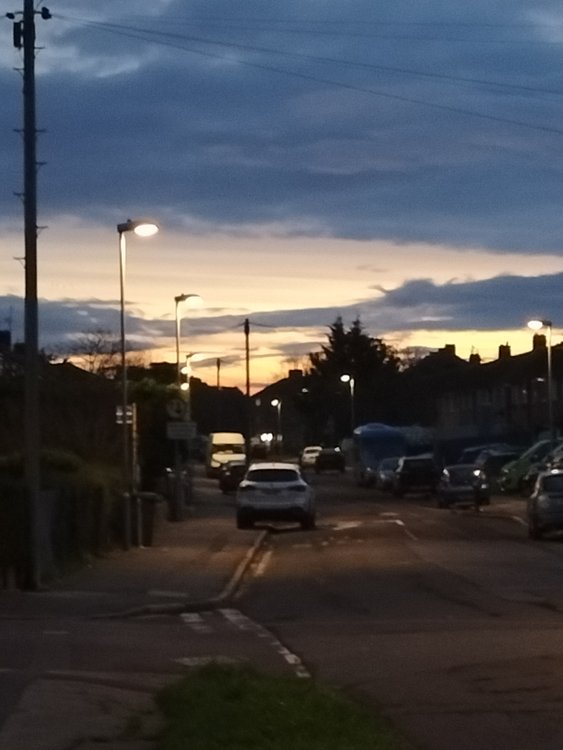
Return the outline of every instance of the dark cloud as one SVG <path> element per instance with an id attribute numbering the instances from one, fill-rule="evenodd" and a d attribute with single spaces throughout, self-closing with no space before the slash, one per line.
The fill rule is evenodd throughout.
<path id="1" fill-rule="evenodd" d="M 76 3 L 59 0 L 52 21 L 38 21 L 38 42 L 46 48 L 38 55 L 38 124 L 47 130 L 39 145 L 40 158 L 48 162 L 40 177 L 40 207 L 44 215 L 72 214 L 108 221 L 109 214 L 152 210 L 181 226 L 186 217 L 215 227 L 277 222 L 309 232 L 349 238 L 423 242 L 535 253 L 560 250 L 563 233 L 563 16 L 559 2 L 522 0 L 412 3 L 400 0 L 385 8 L 366 1 L 287 3 L 246 2 L 243 9 L 223 0 L 201 2 L 103 3 L 76 11 Z M 0 193 L 0 217 L 12 217 L 17 210 L 12 193 L 21 187 L 19 144 L 13 128 L 20 125 L 20 82 L 4 49 L 5 69 L 0 72 L 3 184 Z M 70 18 L 77 16 L 113 25 L 100 28 Z M 10 44 L 9 24 L 4 24 L 5 44 Z"/>
<path id="2" fill-rule="evenodd" d="M 522 329 L 528 320 L 534 318 L 551 319 L 555 330 L 559 328 L 558 321 L 563 321 L 563 273 L 533 277 L 504 275 L 481 281 L 436 283 L 428 279 L 410 280 L 392 291 L 380 290 L 377 296 L 356 305 L 260 312 L 249 314 L 252 348 L 265 347 L 276 350 L 283 358 L 298 358 L 318 349 L 325 340 L 328 327 L 341 315 L 347 326 L 358 316 L 369 334 L 385 338 L 386 331 L 406 331 L 447 330 L 451 332 L 469 330 L 484 331 L 515 330 Z M 119 330 L 119 303 L 90 299 L 84 300 L 40 301 L 41 346 L 50 351 L 62 351 L 84 333 L 96 329 L 107 330 L 115 335 Z M 174 321 L 167 319 L 147 319 L 128 310 L 126 318 L 127 336 L 131 346 L 138 349 L 148 349 L 158 346 L 163 337 L 174 339 Z M 206 341 L 204 352 L 213 348 L 213 337 L 220 334 L 241 332 L 239 355 L 244 356 L 243 327 L 245 317 L 232 315 L 200 315 L 190 321 L 191 336 Z M 22 339 L 23 301 L 15 296 L 0 297 L 0 311 L 4 312 L 0 327 L 12 327 L 15 340 Z M 277 332 L 295 333 L 295 340 L 279 344 L 274 337 Z"/>

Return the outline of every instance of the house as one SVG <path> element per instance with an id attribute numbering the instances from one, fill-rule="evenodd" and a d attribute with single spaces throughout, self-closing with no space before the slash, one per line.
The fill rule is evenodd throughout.
<path id="1" fill-rule="evenodd" d="M 499 347 L 498 360 L 483 364 L 475 360 L 459 371 L 449 380 L 442 377 L 435 404 L 437 437 L 442 443 L 504 441 L 520 444 L 528 443 L 549 430 L 548 386 L 547 379 L 547 351 L 545 335 L 535 334 L 532 351 L 513 356 L 507 344 Z M 563 343 L 552 347 L 553 405 L 554 425 L 558 431 L 561 427 L 561 383 L 563 379 Z"/>

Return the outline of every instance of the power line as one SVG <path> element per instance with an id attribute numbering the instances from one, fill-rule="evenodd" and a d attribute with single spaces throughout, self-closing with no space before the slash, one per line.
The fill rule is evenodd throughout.
<path id="1" fill-rule="evenodd" d="M 442 104 L 404 95 L 396 94 L 350 83 L 345 83 L 297 71 L 291 71 L 263 63 L 237 59 L 237 63 L 241 65 L 301 79 L 334 86 L 361 93 L 366 93 L 379 97 L 453 113 L 524 128 L 563 136 L 563 129 L 550 126 L 535 124 L 498 115 L 493 115 L 450 105 Z M 222 46 L 237 48 L 238 44 L 225 42 L 201 39 L 145 29 L 138 29 L 117 24 L 112 24 L 75 19 L 71 20 L 106 31 L 181 50 L 186 52 L 216 59 L 228 60 L 232 59 L 220 54 L 179 45 L 170 41 L 164 41 L 151 38 L 156 35 L 214 44 Z M 70 17 L 57 16 L 65 21 Z M 555 90 L 548 93 L 560 93 Z"/>
<path id="2" fill-rule="evenodd" d="M 412 40 L 462 43 L 466 42 L 493 43 L 504 44 L 508 43 L 527 44 L 562 44 L 557 40 L 518 39 L 517 40 L 476 38 L 425 37 L 377 35 L 364 31 L 369 27 L 434 29 L 439 28 L 459 28 L 465 30 L 480 30 L 485 29 L 502 30 L 521 29 L 528 30 L 562 28 L 563 23 L 521 22 L 509 22 L 451 21 L 439 19 L 429 21 L 373 20 L 362 18 L 353 20 L 349 18 L 331 19 L 313 19 L 305 17 L 283 18 L 267 17 L 248 17 L 242 16 L 232 17 L 210 16 L 176 16 L 170 20 L 159 18 L 160 22 L 173 24 L 175 28 L 182 25 L 203 24 L 216 27 L 252 31 L 273 31 L 278 33 L 341 36 L 376 38 L 382 38 L 394 41 L 403 39 Z M 141 22 L 155 20 L 151 16 L 128 16 L 129 19 L 137 19 Z M 358 27 L 362 27 L 362 32 L 349 32 L 344 27 Z M 328 31 L 322 31 L 323 27 L 339 27 Z M 289 25 L 297 25 L 297 28 L 283 28 Z"/>

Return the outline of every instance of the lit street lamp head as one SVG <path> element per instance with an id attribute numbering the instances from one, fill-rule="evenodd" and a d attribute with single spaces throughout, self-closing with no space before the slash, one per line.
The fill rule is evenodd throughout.
<path id="1" fill-rule="evenodd" d="M 148 237 L 152 236 L 158 232 L 159 228 L 157 224 L 151 221 L 144 219 L 133 220 L 129 219 L 125 222 L 117 225 L 117 230 L 120 235 L 126 232 L 133 232 L 139 236 L 144 237 Z"/>
<path id="2" fill-rule="evenodd" d="M 352 377 L 348 374 L 342 374 L 340 377 L 341 382 L 347 383 L 351 381 Z"/>
<path id="3" fill-rule="evenodd" d="M 553 323 L 549 320 L 534 319 L 527 322 L 527 326 L 532 330 L 537 331 L 543 328 L 551 328 L 552 324 Z"/>
<path id="4" fill-rule="evenodd" d="M 187 294 L 181 294 L 174 297 L 175 303 L 178 304 L 190 300 L 192 300 L 191 306 L 195 307 L 201 303 L 202 299 L 200 295 L 195 293 L 189 293 Z"/>

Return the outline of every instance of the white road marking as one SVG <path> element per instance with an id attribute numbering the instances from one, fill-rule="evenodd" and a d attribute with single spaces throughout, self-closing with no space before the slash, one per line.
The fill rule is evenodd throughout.
<path id="1" fill-rule="evenodd" d="M 526 520 L 518 516 L 511 516 L 512 520 L 524 526 L 527 526 L 527 524 Z"/>
<path id="2" fill-rule="evenodd" d="M 310 679 L 311 675 L 299 657 L 283 645 L 284 644 L 265 628 L 259 624 L 253 621 L 238 610 L 230 609 L 220 609 L 219 612 L 231 623 L 241 630 L 249 632 L 253 632 L 259 637 L 267 640 L 268 642 L 287 663 L 292 666 L 297 677 Z"/>
<path id="3" fill-rule="evenodd" d="M 203 617 L 198 613 L 183 613 L 179 616 L 183 622 L 195 632 L 202 633 L 207 633 L 212 632 L 212 627 L 206 624 L 205 623 Z"/>
<path id="4" fill-rule="evenodd" d="M 273 554 L 273 550 L 268 550 L 262 557 L 254 572 L 254 577 L 259 577 L 263 576 L 270 561 Z"/>
<path id="5" fill-rule="evenodd" d="M 362 525 L 362 521 L 341 521 L 343 522 L 338 522 L 332 527 L 336 531 L 340 531 L 358 527 Z"/>
<path id="6" fill-rule="evenodd" d="M 392 522 L 401 527 L 402 527 L 406 535 L 411 539 L 417 542 L 418 538 L 418 537 L 411 532 L 410 532 L 403 521 L 399 519 L 394 519 Z"/>

